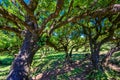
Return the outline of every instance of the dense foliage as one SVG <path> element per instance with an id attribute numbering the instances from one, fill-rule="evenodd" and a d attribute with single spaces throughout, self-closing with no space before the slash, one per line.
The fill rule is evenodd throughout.
<path id="1" fill-rule="evenodd" d="M 86 79 L 90 78 L 90 74 L 92 76 L 96 74 L 94 73 L 102 74 L 106 67 L 109 67 L 119 72 L 119 68 L 117 65 L 117 69 L 110 66 L 112 65 L 108 62 L 113 53 L 120 51 L 120 1 L 118 0 L 63 0 L 10 0 L 0 0 L 0 52 L 4 54 L 4 50 L 6 53 L 6 51 L 11 55 L 15 54 L 15 58 L 12 64 L 11 69 L 7 78 L 7 80 L 28 80 L 32 78 L 31 67 L 33 61 L 34 63 L 34 55 L 39 51 L 44 53 L 44 49 L 46 50 L 45 53 L 52 51 L 52 52 L 56 51 L 60 52 L 61 51 L 65 53 L 65 61 L 63 61 L 63 64 L 67 65 L 72 66 L 72 64 L 76 65 L 76 63 L 72 57 L 74 57 L 73 52 L 78 51 L 84 51 L 89 50 L 84 55 L 85 59 L 81 60 L 83 61 L 81 62 L 88 61 L 87 63 L 83 63 L 83 64 L 84 68 L 88 68 L 84 66 L 84 65 L 88 65 L 89 71 L 88 69 L 89 74 Z M 101 54 L 104 44 L 109 45 L 111 46 L 105 51 L 108 51 L 106 55 L 104 55 L 101 59 Z M 93 77 L 97 79 L 99 80 L 99 76 L 104 76 L 104 74 L 102 75 L 97 75 Z M 36 79 L 40 79 L 39 74 Z M 45 76 L 42 76 L 43 80 L 44 80 Z M 63 66 L 64 69 L 66 69 L 66 66 Z M 59 74 L 63 72 L 58 72 Z M 85 48 L 84 50 L 82 49 Z M 87 53 L 89 52 L 90 54 Z M 51 75 L 50 73 L 49 76 Z"/>

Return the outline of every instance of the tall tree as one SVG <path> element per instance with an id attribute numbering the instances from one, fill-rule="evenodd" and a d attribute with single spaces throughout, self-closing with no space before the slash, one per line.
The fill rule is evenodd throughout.
<path id="1" fill-rule="evenodd" d="M 83 27 L 78 27 L 80 26 L 73 24 L 70 24 L 66 25 L 66 26 L 56 30 L 54 32 L 51 36 L 53 36 L 48 40 L 47 41 L 47 45 L 51 46 L 52 47 L 56 50 L 60 51 L 64 51 L 65 53 L 65 60 L 68 62 L 72 60 L 69 60 L 73 57 L 72 56 L 73 49 L 79 48 L 85 44 L 87 40 L 85 37 L 81 37 L 82 33 L 81 28 Z M 74 27 L 72 26 L 74 25 Z"/>
<path id="2" fill-rule="evenodd" d="M 117 16 L 112 22 L 108 19 L 112 17 L 113 16 L 107 17 L 106 16 L 102 18 L 103 17 L 98 17 L 94 19 L 90 19 L 90 23 L 88 22 L 87 26 L 82 24 L 80 25 L 83 26 L 84 32 L 87 36 L 89 38 L 89 42 L 91 54 L 91 60 L 94 67 L 97 68 L 99 67 L 99 57 L 100 49 L 103 44 L 112 40 L 113 40 L 115 33 L 116 30 L 120 28 L 118 22 L 119 24 L 119 20 L 116 19 L 120 18 L 118 14 Z"/>

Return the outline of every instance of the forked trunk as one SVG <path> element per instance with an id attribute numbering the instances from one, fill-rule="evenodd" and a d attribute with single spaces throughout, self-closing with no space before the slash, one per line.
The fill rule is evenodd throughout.
<path id="1" fill-rule="evenodd" d="M 65 56 L 67 62 L 71 62 L 72 54 L 73 49 L 77 46 L 73 46 L 70 51 L 69 53 L 67 48 L 64 49 L 66 54 L 66 58 Z"/>
<path id="2" fill-rule="evenodd" d="M 18 56 L 17 56 L 12 64 L 12 66 L 9 74 L 7 78 L 7 80 L 29 80 L 30 66 L 32 62 L 34 54 L 36 53 L 39 48 L 38 44 L 37 46 L 38 36 L 34 35 L 28 31 L 26 31 L 25 38 L 22 46 L 19 52 Z"/>

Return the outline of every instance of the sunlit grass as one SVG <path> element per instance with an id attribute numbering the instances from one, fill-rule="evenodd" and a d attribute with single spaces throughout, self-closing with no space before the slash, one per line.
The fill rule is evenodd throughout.
<path id="1" fill-rule="evenodd" d="M 105 70 L 105 74 L 106 74 L 108 80 L 113 79 L 113 78 L 117 80 L 120 80 L 120 74 L 112 70 Z"/>
<path id="2" fill-rule="evenodd" d="M 34 60 L 31 67 L 32 70 L 31 73 L 32 76 L 36 76 L 37 74 L 42 73 L 46 71 L 52 70 L 56 68 L 62 68 L 65 60 L 65 53 L 61 52 L 57 53 L 51 53 L 46 55 L 42 57 L 41 58 L 41 54 L 40 52 L 38 53 L 34 56 Z M 94 78 L 96 80 L 108 80 L 114 78 L 117 80 L 120 80 L 120 78 L 117 72 L 111 71 L 113 70 L 105 69 L 107 70 L 103 73 L 99 71 L 96 71 L 94 74 L 90 75 L 92 74 L 87 74 L 86 77 L 87 79 L 91 78 L 92 79 Z M 12 63 L 13 59 L 13 57 L 11 56 L 3 55 L 5 56 L 0 56 L 0 62 L 2 62 L 2 65 L 0 65 L 0 80 L 5 80 L 5 79 L 9 72 L 11 63 Z M 83 66 L 78 68 L 78 67 L 65 73 L 57 75 L 57 80 L 69 80 L 69 77 L 73 77 L 80 74 L 86 69 L 85 66 L 88 62 L 89 64 L 89 61 L 84 61 Z M 85 53 L 83 52 L 79 53 L 79 52 L 77 53 L 73 53 L 72 60 L 74 61 L 79 60 L 83 60 L 85 57 L 86 51 Z M 118 57 L 118 54 L 116 54 L 114 58 L 114 56 L 111 58 L 116 59 L 115 57 Z M 55 79 L 54 76 L 51 76 L 51 80 L 54 80 Z"/>

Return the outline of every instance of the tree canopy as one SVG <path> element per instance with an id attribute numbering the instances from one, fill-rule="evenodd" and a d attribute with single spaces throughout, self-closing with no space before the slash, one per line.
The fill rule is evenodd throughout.
<path id="1" fill-rule="evenodd" d="M 91 60 L 94 67 L 97 68 L 99 67 L 99 54 L 101 46 L 105 43 L 109 41 L 111 43 L 113 39 L 118 45 L 120 37 L 119 39 L 120 31 L 119 33 L 120 27 L 120 1 L 118 0 L 66 0 L 17 0 L 0 0 L 0 30 L 2 30 L 0 34 L 2 34 L 2 39 L 6 40 L 3 33 L 4 32 L 6 31 L 13 32 L 9 34 L 18 36 L 21 41 L 23 42 L 17 45 L 21 45 L 18 55 L 15 59 L 12 65 L 10 73 L 7 79 L 10 80 L 28 80 L 29 76 L 29 71 L 31 63 L 32 63 L 33 57 L 38 50 L 45 45 L 48 45 L 57 49 L 62 46 L 65 50 L 65 46 L 69 44 L 70 45 L 69 50 L 71 46 L 72 48 L 74 43 L 77 47 L 84 43 L 89 43 L 89 45 L 91 52 Z M 9 44 L 0 43 L 0 47 L 2 45 L 11 45 Z M 7 36 L 5 36 L 9 39 L 12 37 Z M 12 38 L 14 39 L 13 42 L 16 42 L 13 36 Z"/>

